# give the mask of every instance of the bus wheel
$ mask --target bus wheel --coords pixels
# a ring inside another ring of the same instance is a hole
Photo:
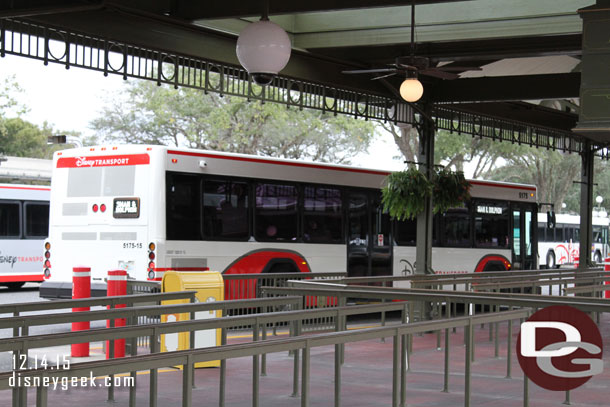
[[[546,258],[547,268],[551,269],[557,267],[556,262],[555,256],[553,252],[551,251],[550,250],[547,254]]]
[[[593,259],[594,263],[600,264],[602,263],[602,259],[601,254],[599,251],[596,251]]]
[[[21,288],[25,283],[26,282],[12,282],[8,283],[3,284],[10,290],[17,290]]]

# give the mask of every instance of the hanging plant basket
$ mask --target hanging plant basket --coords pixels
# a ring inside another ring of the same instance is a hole
[[[425,209],[426,199],[432,196],[434,207],[434,213],[445,212],[451,208],[463,206],[464,202],[470,198],[469,192],[471,185],[465,178],[463,172],[454,172],[444,169],[440,170],[433,175],[433,182],[429,181],[424,174],[414,167],[404,171],[391,173],[386,179],[385,185],[382,189],[382,201],[384,208],[392,218],[399,220],[413,219]]]
[[[384,210],[388,212],[390,216],[398,220],[413,219],[424,210],[427,197],[431,196],[433,189],[433,185],[426,177],[423,173],[414,168],[403,171],[391,173],[386,179],[386,183],[382,190],[382,202],[384,206]]]
[[[435,174],[434,181],[433,197],[434,213],[442,213],[451,208],[462,207],[466,201],[470,198],[470,189],[471,185],[465,178],[463,172],[455,172],[445,169],[441,169]]]

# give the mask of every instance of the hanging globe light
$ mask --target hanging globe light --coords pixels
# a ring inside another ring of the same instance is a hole
[[[414,78],[406,78],[402,83],[400,87],[400,95],[405,101],[413,103],[418,101],[422,97],[424,89],[422,84],[417,78],[413,77]]]
[[[240,33],[237,42],[236,51],[239,62],[248,72],[256,83],[264,86],[270,84],[279,71],[285,67],[289,60],[291,52],[291,43],[288,34],[278,25],[270,21],[264,15],[260,21],[252,23],[245,27]]]

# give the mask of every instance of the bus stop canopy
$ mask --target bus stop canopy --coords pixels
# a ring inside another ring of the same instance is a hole
[[[95,70],[103,73],[138,78],[263,101],[277,102],[296,108],[310,108],[366,119],[382,120],[419,127],[421,164],[430,172],[433,164],[435,130],[440,129],[582,155],[581,190],[581,245],[590,247],[594,156],[609,158],[610,130],[610,77],[607,66],[610,59],[610,0],[459,0],[291,0],[234,0],[212,1],[172,0],[23,0],[0,2],[0,55],[13,54],[58,64]],[[272,21],[282,26],[291,38],[292,52],[288,64],[268,87],[257,87],[238,61],[235,49],[240,30],[267,13]],[[420,75],[425,95],[418,103],[404,103],[398,91],[405,74],[375,79],[375,74],[345,74],[351,70],[382,69],[401,62],[415,54],[419,73],[428,68],[435,74]],[[431,256],[431,202],[418,220],[417,256],[418,272],[427,272]],[[581,266],[586,267],[590,261],[590,251],[581,252]],[[439,73],[440,67],[452,69],[455,76]],[[544,106],[536,102],[543,100],[561,101]]]
[[[415,54],[432,67],[443,66],[465,67],[453,81],[420,74],[425,90],[421,104],[409,106],[400,99],[398,89],[404,77],[399,75],[379,80],[372,74],[344,74],[345,70],[382,68],[411,53],[411,2],[392,0],[297,0],[293,1],[267,0],[270,19],[284,28],[291,38],[293,51],[289,63],[270,87],[261,91],[241,84],[249,78],[236,58],[235,47],[239,32],[250,23],[259,19],[263,11],[263,1],[235,0],[209,2],[178,0],[25,0],[18,2],[3,2],[0,6],[2,38],[0,54],[16,54],[49,62],[98,70],[104,73],[148,79],[180,86],[200,87],[205,90],[283,103],[301,108],[313,108],[365,118],[407,123],[413,122],[412,108],[421,111],[422,104],[428,104],[437,128],[560,150],[581,153],[587,140],[594,143],[598,154],[604,156],[608,137],[572,131],[580,120],[570,104],[561,104],[558,109],[538,104],[543,99],[577,99],[580,93],[583,21],[577,10],[596,5],[595,0],[515,0],[509,3],[492,0],[415,0]],[[220,85],[189,81],[190,77],[215,72],[224,78]],[[177,73],[169,75],[166,67],[173,68]],[[469,67],[483,70],[468,72]]]

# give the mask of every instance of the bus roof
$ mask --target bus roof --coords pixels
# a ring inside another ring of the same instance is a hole
[[[48,201],[50,194],[50,187],[46,186],[19,184],[0,184],[0,199],[15,200],[41,200]]]
[[[261,172],[260,178],[271,178],[291,179],[296,175],[302,173],[301,169],[308,169],[308,178],[315,179],[319,177],[319,183],[340,184],[377,188],[381,187],[385,178],[390,172],[385,170],[303,160],[298,160],[205,150],[146,145],[118,145],[116,146],[97,146],[63,150],[55,154],[55,166],[59,157],[71,157],[124,156],[124,154],[136,154],[163,151],[169,156],[191,157],[197,160],[228,160],[242,164],[241,170],[226,166],[216,172],[232,171],[226,175],[240,175],[246,177],[260,177],[247,170],[254,165],[259,165]],[[470,180],[472,187],[471,195],[475,197],[494,197],[498,194],[500,199],[536,201],[536,187],[532,185],[493,181]],[[327,179],[323,174],[332,174],[333,172],[344,174],[353,174],[359,176],[349,180],[343,174],[336,177]],[[278,172],[277,165],[286,167],[286,171]],[[199,166],[193,166],[190,171],[199,171]],[[186,168],[184,166],[176,166],[177,170]],[[524,199],[524,193],[529,194]],[[209,167],[208,171],[215,171]]]
[[[580,225],[580,216],[572,214],[556,214],[556,224],[565,224]],[[607,217],[595,216],[595,213],[592,218],[592,224],[597,225],[606,226],[610,224],[610,219]],[[547,223],[547,214],[543,212],[538,212],[538,222]]]

